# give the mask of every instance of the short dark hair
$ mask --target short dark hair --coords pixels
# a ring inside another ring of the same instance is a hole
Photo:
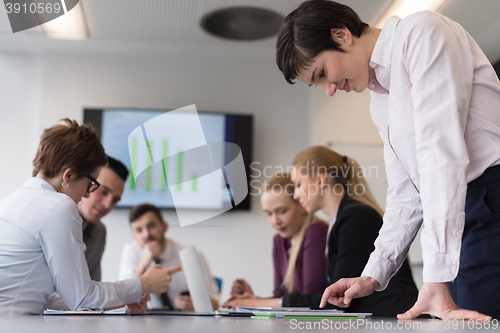
[[[107,165],[107,157],[98,135],[90,124],[79,125],[76,121],[66,118],[61,120],[66,124],[58,124],[44,130],[42,134],[35,158],[33,160],[33,176],[36,176],[39,172],[43,173],[45,177],[50,178],[54,177],[60,172],[69,167],[73,168],[77,175],[94,172],[99,167],[103,167]]]
[[[126,182],[129,174],[129,172],[126,166],[120,161],[113,158],[108,155],[107,157],[108,159],[108,168],[112,169],[124,182]]]
[[[288,83],[293,84],[301,69],[305,69],[308,64],[320,53],[326,50],[334,50],[344,52],[338,43],[331,38],[331,29],[342,28],[347,28],[354,36],[359,38],[367,29],[369,25],[362,21],[354,10],[347,6],[330,0],[308,0],[303,3],[286,17],[278,33],[276,47],[277,51],[276,56],[276,63]]]
[[[148,204],[143,204],[135,207],[130,211],[129,218],[129,222],[132,223],[138,219],[143,215],[148,212],[152,212],[162,223],[164,221],[161,212],[156,206]]]

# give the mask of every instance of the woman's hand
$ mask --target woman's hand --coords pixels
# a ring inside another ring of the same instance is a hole
[[[436,316],[442,319],[470,319],[491,320],[491,317],[479,313],[479,312],[461,309],[454,302],[450,294],[448,283],[424,283],[421,289],[420,289],[417,301],[413,307],[405,313],[398,315],[398,319],[407,320],[415,318],[422,314],[428,314]]]
[[[230,299],[223,304],[222,307],[227,308],[235,308],[236,306],[251,307],[271,307],[275,308],[280,307],[280,298],[261,298],[247,293],[243,295],[232,295]]]
[[[234,300],[251,299],[260,299],[260,297],[254,295],[249,293],[245,293],[243,294],[232,294],[228,300],[225,302],[228,302]]]
[[[253,292],[251,286],[243,279],[236,279],[233,283],[231,290],[231,294],[240,294],[238,295],[245,294],[253,294]]]
[[[353,278],[344,278],[339,280],[325,289],[319,307],[322,308],[325,306],[327,301],[332,304],[339,307],[348,307],[353,299],[370,295],[380,284],[374,279],[370,277],[364,276],[363,277]]]

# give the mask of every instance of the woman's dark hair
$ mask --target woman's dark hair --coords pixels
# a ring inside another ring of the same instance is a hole
[[[330,0],[308,0],[303,3],[286,17],[278,33],[276,48],[276,63],[288,83],[293,84],[301,69],[305,69],[312,59],[325,50],[334,50],[344,52],[338,43],[331,38],[331,29],[342,28],[346,28],[350,31],[352,35],[358,38],[364,33],[368,25],[361,20],[355,11],[349,7]]]
[[[161,212],[156,206],[148,204],[143,204],[135,207],[130,211],[129,216],[129,222],[132,223],[138,219],[143,215],[148,212],[151,212],[159,219],[160,223],[164,221],[162,217]]]
[[[60,172],[69,167],[73,168],[77,175],[94,172],[99,167],[103,167],[107,165],[108,161],[99,137],[91,125],[87,124],[79,125],[76,121],[66,118],[61,120],[66,123],[55,125],[43,131],[37,152],[33,162],[33,176],[36,176],[41,171],[46,178],[51,178],[55,176]]]

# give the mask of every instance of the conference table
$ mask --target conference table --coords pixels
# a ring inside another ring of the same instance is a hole
[[[262,333],[273,332],[294,332],[298,331],[317,332],[340,331],[381,332],[451,332],[460,332],[472,330],[487,331],[499,331],[498,320],[489,323],[472,321],[449,321],[433,319],[424,319],[408,321],[397,321],[396,319],[376,318],[352,320],[286,319],[261,319],[230,317],[165,316],[155,315],[131,315],[90,315],[52,316],[32,315],[34,316],[0,317],[0,333],[56,333],[60,332],[77,333],[98,333],[102,332],[111,333],[130,333],[183,332],[224,333],[235,332],[239,333],[252,332]]]

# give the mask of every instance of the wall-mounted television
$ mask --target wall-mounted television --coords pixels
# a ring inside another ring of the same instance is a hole
[[[220,184],[221,188],[214,192],[212,187],[211,206],[197,207],[189,204],[189,198],[202,195],[208,189],[200,188],[203,184],[178,187],[179,191],[185,191],[186,207],[174,206],[171,191],[168,187],[161,189],[154,189],[136,184],[132,175],[128,178],[122,198],[117,207],[128,208],[145,203],[150,203],[162,209],[187,208],[192,209],[212,209],[231,208],[235,210],[250,210],[250,164],[252,163],[253,115],[248,115],[214,112],[199,111],[198,115],[207,143],[214,142],[227,142],[237,144],[240,148],[244,163],[247,180],[248,194],[245,199],[235,206],[228,184]],[[94,126],[100,137],[106,153],[110,156],[123,162],[130,171],[133,163],[138,163],[149,158],[146,152],[138,150],[131,156],[129,149],[129,136],[132,131],[146,122],[171,110],[140,109],[124,108],[84,108],[84,123],[90,123]],[[175,138],[175,133],[166,133],[162,132],[154,137],[150,143],[152,147],[162,147],[165,151],[169,149],[178,149],[181,140]],[[188,161],[181,160],[171,171],[180,174],[196,174],[199,163],[192,159]]]

